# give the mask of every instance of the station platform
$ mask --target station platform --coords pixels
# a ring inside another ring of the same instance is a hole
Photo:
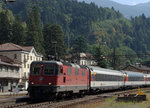
[[[25,91],[21,91],[17,92],[0,92],[0,96],[6,96],[9,95],[7,96],[14,95],[25,95],[29,92]]]

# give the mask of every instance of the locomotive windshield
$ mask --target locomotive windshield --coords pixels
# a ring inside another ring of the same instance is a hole
[[[33,64],[31,65],[30,74],[33,75],[40,75],[41,69],[41,64]]]
[[[44,75],[58,75],[59,71],[59,66],[55,64],[45,64],[44,67]]]

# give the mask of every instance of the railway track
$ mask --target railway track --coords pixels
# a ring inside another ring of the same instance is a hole
[[[71,107],[75,105],[82,104],[91,103],[95,103],[99,102],[104,101],[105,98],[115,96],[125,94],[134,93],[138,90],[136,89],[131,89],[133,90],[119,91],[111,92],[107,92],[102,94],[94,95],[90,95],[86,96],[83,98],[78,98],[67,100],[68,99],[62,100],[53,101],[41,102],[32,102],[28,100],[26,102],[14,103],[12,101],[11,105],[10,102],[5,102],[5,105],[4,102],[2,106],[1,104],[2,104],[0,101],[0,108],[66,108]],[[150,90],[150,88],[142,88],[142,90]]]

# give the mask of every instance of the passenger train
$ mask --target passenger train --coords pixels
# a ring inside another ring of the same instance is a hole
[[[69,63],[57,61],[35,61],[31,63],[30,69],[29,84],[28,91],[30,98],[38,99],[41,98],[48,98],[52,99],[58,97],[66,96],[70,96],[74,94],[81,95],[91,92],[100,92],[106,90],[124,89],[137,87],[148,86],[150,85],[150,75],[136,72],[114,70],[106,69],[94,66],[80,66],[76,64]]]

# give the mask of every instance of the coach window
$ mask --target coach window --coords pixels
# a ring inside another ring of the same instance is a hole
[[[78,76],[79,74],[79,69],[75,69],[75,75]]]
[[[71,75],[71,68],[68,68],[67,70],[67,74],[70,75]]]

